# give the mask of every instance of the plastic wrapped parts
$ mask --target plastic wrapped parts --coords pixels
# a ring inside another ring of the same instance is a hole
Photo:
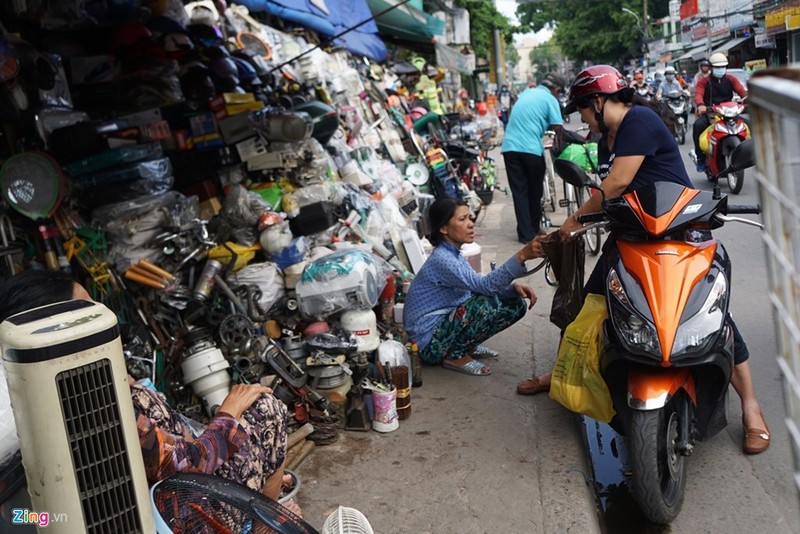
[[[335,252],[309,263],[304,270],[300,280],[297,284],[296,290],[300,311],[304,316],[312,318],[323,318],[345,310],[362,309],[372,309],[377,303],[378,297],[386,282],[386,276],[381,265],[371,254],[359,249],[348,249]]]
[[[267,140],[273,142],[297,142],[306,140],[310,138],[314,128],[313,120],[308,113],[296,111],[279,111],[272,109],[266,109],[252,114],[252,127]]]
[[[126,145],[103,152],[99,154],[81,159],[69,164],[64,167],[66,174],[73,178],[87,174],[96,172],[120,165],[159,158],[164,154],[159,142],[153,143]]]

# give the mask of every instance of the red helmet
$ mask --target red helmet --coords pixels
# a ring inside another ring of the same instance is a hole
[[[613,67],[608,65],[596,65],[587,68],[579,72],[569,88],[566,112],[571,114],[575,109],[576,100],[597,94],[612,95],[628,87],[625,79],[619,71]]]

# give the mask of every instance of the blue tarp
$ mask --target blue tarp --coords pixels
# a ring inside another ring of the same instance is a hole
[[[279,18],[310,28],[324,37],[332,37],[361,22],[371,18],[372,14],[365,0],[236,0],[236,3],[246,6],[251,12],[266,12]],[[383,61],[387,56],[387,49],[378,35],[378,28],[375,22],[371,20],[356,29],[335,40],[334,44],[343,46],[354,54],[366,57],[375,61]]]

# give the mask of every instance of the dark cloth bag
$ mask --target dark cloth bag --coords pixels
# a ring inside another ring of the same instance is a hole
[[[551,266],[551,270],[558,283],[553,299],[550,315],[550,321],[563,330],[576,318],[582,307],[582,289],[584,281],[585,245],[583,238],[563,240],[560,233],[556,231],[549,234],[541,240],[543,249]]]

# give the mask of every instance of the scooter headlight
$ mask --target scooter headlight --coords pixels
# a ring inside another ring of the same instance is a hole
[[[613,298],[610,302],[610,315],[621,341],[632,351],[652,354],[660,357],[661,352],[658,337],[654,327],[649,321],[633,310],[631,303],[621,283],[616,271],[612,268],[608,274],[607,283],[609,293]]]
[[[719,331],[724,320],[727,307],[727,281],[723,273],[719,272],[705,301],[699,311],[678,327],[672,351],[673,357],[697,351],[708,343]]]

